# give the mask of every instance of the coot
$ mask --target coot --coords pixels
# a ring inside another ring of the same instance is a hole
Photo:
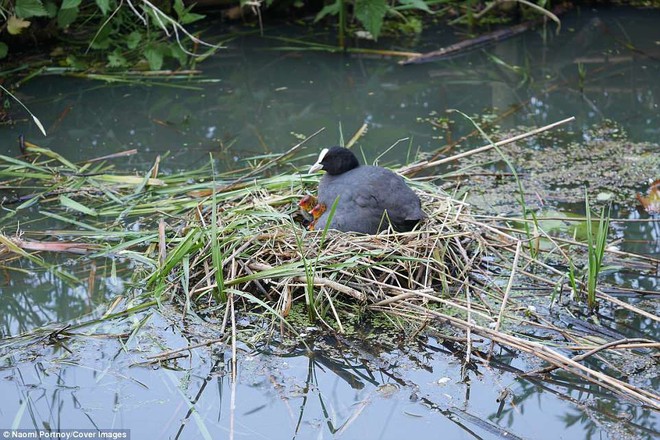
[[[320,181],[318,192],[318,205],[327,209],[315,222],[314,229],[321,230],[325,228],[334,202],[338,198],[337,206],[330,223],[330,228],[346,232],[350,231],[368,234],[375,234],[391,225],[397,231],[409,231],[421,220],[426,217],[421,208],[419,197],[408,187],[403,178],[391,171],[381,167],[364,165],[360,165],[355,155],[347,149],[340,146],[322,150],[317,161],[310,169],[310,173],[319,170],[327,171]]]

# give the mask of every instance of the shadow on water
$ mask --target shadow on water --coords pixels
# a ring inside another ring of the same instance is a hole
[[[447,109],[456,108],[509,130],[519,125],[538,126],[575,115],[577,137],[587,138],[588,128],[608,118],[619,123],[632,141],[657,141],[660,116],[658,108],[660,65],[656,42],[659,11],[606,10],[575,13],[562,20],[562,33],[535,31],[457,59],[403,68],[390,59],[374,59],[277,49],[279,42],[247,36],[234,41],[228,50],[203,64],[203,74],[184,81],[153,80],[131,84],[108,84],[58,76],[40,76],[21,87],[19,96],[45,124],[50,136],[44,138],[27,121],[0,128],[0,155],[19,155],[16,139],[20,134],[75,161],[137,147],[140,153],[124,160],[118,168],[148,170],[157,155],[170,154],[164,165],[173,170],[191,168],[213,156],[221,169],[234,169],[242,159],[267,152],[286,150],[302,136],[327,127],[307,148],[312,155],[323,146],[339,143],[339,128],[348,137],[366,121],[370,129],[360,144],[370,159],[399,139],[409,138],[412,152],[428,153],[459,139],[472,129],[463,121],[448,121]],[[310,331],[304,345],[273,344],[255,351],[241,347],[236,382],[231,382],[231,355],[224,344],[184,351],[159,363],[144,362],[151,355],[202,341],[207,334],[203,321],[178,332],[179,316],[151,313],[100,325],[107,336],[49,337],[49,329],[26,345],[2,344],[0,428],[130,428],[133,438],[224,438],[231,429],[236,438],[305,438],[347,435],[351,438],[592,438],[657,438],[657,413],[614,397],[607,391],[558,372],[542,382],[517,376],[535,368],[528,360],[500,347],[491,358],[486,349],[465,368],[462,353],[430,337],[419,342],[393,338],[389,351],[359,340],[333,340]],[[56,277],[25,265],[25,274],[2,279],[2,332],[6,338],[52,323],[63,323],[85,315],[101,316],[105,305],[123,293],[122,271],[76,266],[77,277],[90,280],[85,287],[72,287]],[[601,327],[591,326],[579,317],[569,324],[592,334],[596,328],[632,338],[655,324],[620,310],[600,310]],[[627,251],[658,255],[660,251],[658,223],[629,222],[616,227]],[[615,285],[658,292],[658,275],[611,272]],[[431,28],[421,39],[419,50],[432,50],[445,44]],[[657,298],[630,296],[626,299],[657,313]],[[382,161],[408,161],[408,147],[389,153]],[[613,215],[635,220],[646,215],[625,207]],[[483,144],[477,137],[461,141],[462,146]],[[620,374],[635,375],[637,365]]]

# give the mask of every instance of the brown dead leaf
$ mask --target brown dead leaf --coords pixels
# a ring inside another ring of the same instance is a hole
[[[640,203],[646,212],[650,214],[660,214],[660,178],[650,184],[648,192],[648,197],[642,196],[641,194],[637,194],[637,198]]]

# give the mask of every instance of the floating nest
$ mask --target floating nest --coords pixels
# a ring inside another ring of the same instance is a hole
[[[215,240],[211,239],[191,256],[189,285],[172,284],[172,293],[184,295],[202,308],[213,304],[208,299],[223,296],[219,285],[243,296],[254,296],[266,301],[283,317],[287,316],[293,302],[301,298],[314,308],[318,317],[325,315],[316,312],[348,300],[365,306],[384,305],[405,298],[412,302],[427,303],[430,298],[455,297],[469,282],[477,264],[481,263],[482,229],[473,219],[466,204],[451,198],[432,185],[412,184],[421,199],[428,218],[412,231],[403,233],[387,230],[375,235],[369,235],[328,230],[309,231],[299,221],[297,204],[310,185],[286,186],[295,195],[274,193],[268,190],[269,181],[254,182],[254,190],[246,188],[234,197],[222,199],[215,212],[210,208],[186,221],[184,231],[209,231],[216,218]],[[342,318],[334,306],[333,327],[342,328]],[[214,251],[223,268],[220,275],[213,258]]]
[[[256,179],[238,189],[218,190],[212,197],[212,203],[196,210],[183,224],[177,246],[167,250],[168,255],[186,255],[185,260],[174,267],[166,262],[163,267],[171,281],[164,289],[183,305],[194,307],[196,313],[222,323],[222,331],[243,312],[260,314],[280,326],[299,331],[287,319],[294,303],[303,303],[313,324],[323,323],[330,329],[344,332],[346,320],[359,308],[386,316],[413,334],[426,330],[455,339],[457,332],[468,354],[474,349],[474,335],[529,353],[549,363],[549,367],[529,374],[541,374],[560,368],[657,409],[660,405],[655,394],[595,370],[578,361],[607,350],[620,363],[620,349],[657,347],[658,343],[650,339],[613,339],[610,332],[604,340],[592,326],[557,327],[547,318],[549,305],[555,296],[570,297],[565,270],[561,270],[560,260],[569,258],[560,239],[544,236],[542,231],[533,232],[513,228],[509,220],[476,218],[464,202],[453,199],[431,184],[409,182],[420,197],[428,218],[413,231],[404,233],[385,231],[374,236],[334,231],[309,231],[296,221],[297,202],[317,185],[317,177],[295,175]],[[656,320],[656,316],[598,290],[599,302]],[[591,353],[585,357],[570,358],[569,354],[581,350]]]

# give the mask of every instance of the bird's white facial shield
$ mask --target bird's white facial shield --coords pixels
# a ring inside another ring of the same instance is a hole
[[[318,158],[315,164],[311,166],[308,172],[308,174],[310,174],[319,170],[323,169],[323,166],[321,162],[322,162],[328,152],[328,148],[324,148],[320,153]]]

